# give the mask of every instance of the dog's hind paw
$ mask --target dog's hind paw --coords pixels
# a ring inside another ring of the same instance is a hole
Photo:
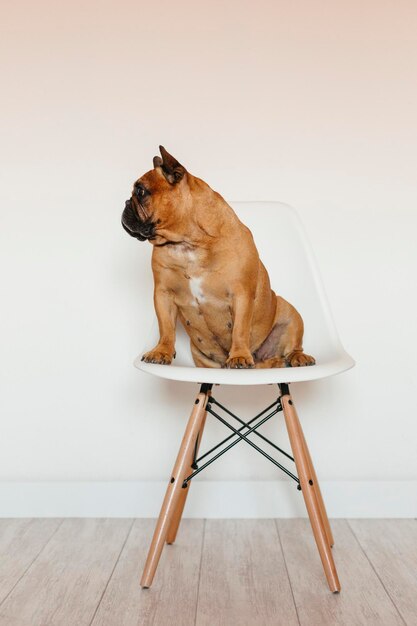
[[[294,351],[289,354],[285,356],[285,362],[288,367],[294,367],[307,366],[314,365],[316,361],[313,357],[301,351]]]

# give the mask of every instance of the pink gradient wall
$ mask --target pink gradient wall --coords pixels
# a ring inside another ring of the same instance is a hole
[[[176,393],[130,368],[152,315],[151,278],[138,285],[140,264],[149,262],[149,252],[125,236],[118,223],[133,178],[150,168],[159,142],[227,198],[284,200],[298,208],[311,236],[343,342],[359,363],[355,370],[328,383],[328,396],[323,398],[324,382],[297,392],[301,402],[309,398],[306,425],[322,476],[328,480],[416,480],[415,435],[415,304],[417,200],[417,4],[411,1],[191,2],[46,2],[3,1],[1,9],[1,184],[2,324],[3,434],[0,440],[1,477],[6,480],[46,480],[163,479],[169,471],[187,402],[178,398],[178,415],[169,419],[165,411]],[[274,479],[275,473],[243,449],[230,460],[226,470],[231,479]],[[401,399],[395,423],[386,400],[388,378]],[[358,459],[353,466],[337,442],[343,440]],[[155,446],[162,450],[163,467],[150,464]],[[393,443],[403,448],[401,456],[388,454]],[[150,403],[156,390],[162,399],[158,409]],[[222,470],[214,468],[210,477],[218,480]],[[370,455],[367,442],[372,438],[374,448]]]

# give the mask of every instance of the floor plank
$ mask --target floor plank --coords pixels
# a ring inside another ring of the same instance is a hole
[[[61,519],[25,519],[12,518],[8,519],[0,519],[0,604],[10,592],[38,555],[61,523]]]
[[[273,520],[217,520],[211,519],[206,522],[196,624],[200,626],[229,626],[237,624],[241,626],[263,626],[298,625],[298,621],[276,527]]]
[[[89,624],[132,525],[132,520],[124,519],[66,519],[11,593],[0,607],[0,622],[2,626],[83,626]]]
[[[197,598],[204,524],[203,520],[183,519],[175,544],[165,546],[151,589],[141,589],[139,583],[141,573],[156,521],[149,519],[136,520],[91,626],[167,626],[175,623],[176,626],[189,626],[194,624]]]
[[[349,524],[363,549],[397,608],[408,625],[413,626],[417,623],[417,521],[412,519],[369,520],[349,520]]]
[[[278,526],[301,626],[329,625],[334,626],[404,626],[404,622],[364,554],[346,521],[342,520],[332,520],[332,525],[335,541],[334,556],[342,588],[341,594],[333,594],[329,592],[322,567],[308,520],[302,519],[277,520]]]

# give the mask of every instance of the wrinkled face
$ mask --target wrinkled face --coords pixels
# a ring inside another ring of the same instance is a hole
[[[122,216],[122,224],[124,228],[131,236],[143,241],[147,239],[152,241],[155,238],[157,226],[161,223],[161,216],[158,216],[158,196],[162,193],[156,172],[153,170],[145,174],[134,183],[133,190],[130,198],[126,201],[124,210]],[[163,187],[163,180],[161,180],[162,185]],[[165,184],[169,187],[168,183]]]
[[[131,236],[141,241],[148,240],[154,244],[164,240],[164,233],[171,231],[175,228],[175,218],[181,203],[181,199],[185,182],[184,178],[186,171],[178,162],[161,147],[162,160],[159,156],[154,158],[154,169],[149,171],[138,179],[134,184],[131,196],[126,202],[122,217],[122,226]]]

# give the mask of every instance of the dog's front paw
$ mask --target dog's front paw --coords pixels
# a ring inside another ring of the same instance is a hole
[[[143,355],[141,361],[148,363],[161,364],[165,365],[169,365],[175,357],[175,353],[170,352],[163,348],[156,347],[152,350],[148,352]]]
[[[253,368],[255,364],[252,356],[250,354],[248,355],[229,357],[225,363],[225,367],[231,369],[244,369]]]

